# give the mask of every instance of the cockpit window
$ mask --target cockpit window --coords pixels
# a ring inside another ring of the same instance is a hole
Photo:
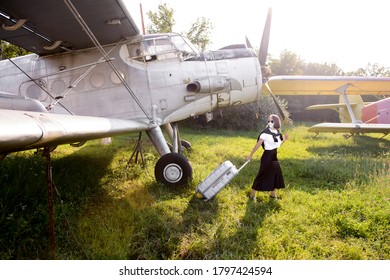
[[[197,53],[196,48],[185,38],[181,36],[177,35],[173,36],[171,36],[172,41],[176,47],[179,51],[184,52],[190,54],[196,55]]]
[[[154,36],[148,35],[143,37],[142,41],[135,42],[128,45],[129,54],[130,58],[135,60],[147,62],[149,61],[169,59],[176,58],[184,59],[198,55],[195,49],[186,39],[179,35],[173,34],[174,35]]]
[[[146,40],[142,42],[143,48],[146,54],[152,55],[156,55],[162,53],[170,52],[174,51],[174,48],[170,41],[168,37],[160,37],[162,38],[150,39]]]

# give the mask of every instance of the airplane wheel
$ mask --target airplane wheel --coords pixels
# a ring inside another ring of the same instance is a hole
[[[178,153],[169,153],[162,156],[157,162],[155,168],[155,176],[157,181],[169,186],[175,186],[184,185],[188,183],[192,178],[192,167],[189,162],[187,158],[182,155]]]
[[[181,140],[181,143],[182,147],[180,152],[184,152],[186,150],[190,150],[192,147],[191,143],[185,140]],[[173,152],[173,145],[171,143],[167,142],[167,144],[171,152]]]
[[[181,140],[181,144],[184,148],[188,150],[189,148],[190,150],[192,146],[191,143],[186,140]]]

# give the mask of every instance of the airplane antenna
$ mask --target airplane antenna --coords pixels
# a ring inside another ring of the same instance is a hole
[[[108,55],[89,27],[79,13],[75,7],[70,0],[64,0],[65,4],[67,5],[69,9],[76,19],[93,43],[101,53],[110,67],[124,86],[128,92],[133,98],[139,107],[150,121],[154,121],[147,112],[146,108],[142,104],[138,98],[127,83],[121,73],[117,68]]]
[[[143,14],[142,3],[140,3],[140,12],[141,16],[142,30],[144,35],[146,34],[145,29]]]

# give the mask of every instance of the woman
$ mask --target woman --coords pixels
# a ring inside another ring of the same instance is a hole
[[[281,124],[280,118],[276,115],[273,114],[268,117],[268,125],[260,134],[256,144],[247,159],[247,160],[251,160],[254,153],[258,150],[260,146],[263,146],[264,151],[261,160],[260,169],[253,183],[251,192],[249,198],[256,200],[256,191],[270,191],[270,198],[277,198],[276,189],[285,188],[282,172],[277,157],[277,149],[289,138],[287,133],[284,138],[280,132]]]

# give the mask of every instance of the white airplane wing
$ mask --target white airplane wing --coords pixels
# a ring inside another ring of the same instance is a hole
[[[66,51],[74,51],[94,47],[93,43],[71,13],[64,0],[41,0],[37,1],[15,0],[2,0],[0,4],[0,38],[13,44],[21,47],[31,52],[41,55],[45,55],[58,53]],[[80,13],[101,45],[112,44],[136,35],[140,33],[138,28],[121,0],[72,0],[71,2]]]
[[[369,95],[390,95],[390,78],[386,77],[364,77],[342,76],[274,76],[269,79],[268,84],[274,95],[340,95],[339,89],[347,85],[346,94]],[[265,85],[262,91],[265,95],[270,92]]]
[[[73,5],[82,16],[94,35],[101,45],[114,44],[131,37],[136,36],[140,33],[138,28],[129,13],[122,0],[73,0],[69,1],[59,0],[42,0],[38,1],[14,0],[2,0],[0,4],[0,39],[4,40],[39,55],[49,55],[95,47],[92,41],[81,27],[68,5]],[[40,112],[21,111],[0,109],[0,156],[11,152],[30,149],[84,141],[112,136],[132,131],[148,130],[154,127],[148,120],[126,120],[79,116],[63,115]],[[35,111],[43,111],[38,108]],[[21,109],[20,105],[16,108]]]
[[[129,120],[102,118],[98,117],[78,116],[46,113],[25,111],[0,110],[0,156],[12,152],[37,148],[56,146],[61,144],[83,142],[89,140],[103,138],[122,134],[133,131],[141,131],[150,129],[156,126],[147,120]]]

